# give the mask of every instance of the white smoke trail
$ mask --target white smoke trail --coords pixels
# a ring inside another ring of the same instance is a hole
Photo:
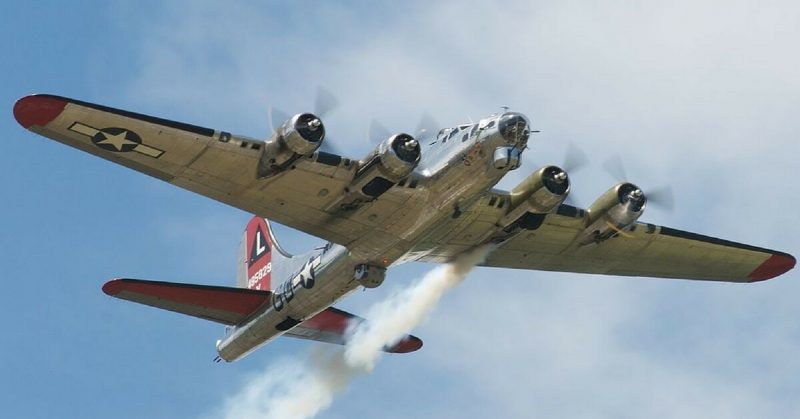
[[[355,326],[345,350],[344,357],[348,365],[371,371],[382,353],[381,349],[399,342],[407,333],[424,321],[446,291],[459,284],[472,269],[476,265],[484,260],[490,250],[490,246],[482,246],[462,254],[450,263],[437,267],[411,286],[375,305],[366,314],[367,321]]]
[[[278,419],[311,418],[331,405],[334,396],[345,389],[353,377],[372,371],[384,348],[396,344],[410,331],[424,321],[446,291],[459,284],[475,265],[483,261],[491,250],[491,246],[483,246],[460,255],[452,262],[432,270],[417,282],[373,306],[365,316],[369,321],[354,325],[350,331],[351,336],[344,349],[330,346],[318,346],[304,363],[296,361],[284,362],[279,367],[271,366],[261,374],[247,383],[242,391],[227,401],[221,415],[225,419],[273,418]]]
[[[331,405],[334,395],[344,390],[351,379],[361,372],[345,364],[342,348],[321,345],[314,348],[306,360],[292,359],[284,360],[278,364],[268,366],[267,369],[249,381],[238,394],[227,400],[221,414],[217,416],[226,419],[254,419],[273,418],[278,419],[311,418]]]

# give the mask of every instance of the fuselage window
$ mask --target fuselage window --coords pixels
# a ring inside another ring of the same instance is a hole
[[[459,128],[456,128],[449,134],[448,139],[452,138],[459,132]]]
[[[440,138],[442,143],[445,144],[452,132],[449,131],[449,129],[442,129],[439,134],[439,138]]]

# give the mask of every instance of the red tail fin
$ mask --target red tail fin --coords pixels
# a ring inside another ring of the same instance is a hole
[[[262,290],[271,290],[272,258],[272,251],[273,245],[269,226],[264,218],[256,216],[251,219],[246,228],[244,243],[244,256],[246,267],[246,287],[251,289]]]

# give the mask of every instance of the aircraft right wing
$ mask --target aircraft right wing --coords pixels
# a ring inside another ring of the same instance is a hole
[[[131,112],[54,95],[33,95],[22,98],[14,106],[14,116],[20,124],[31,131],[91,154],[254,214],[260,215],[326,240],[345,245],[366,236],[368,232],[384,224],[400,206],[398,202],[374,202],[375,210],[367,214],[355,210],[344,214],[326,209],[340,198],[358,166],[357,161],[324,152],[316,152],[309,157],[300,157],[278,175],[257,177],[265,142],[212,129]]]

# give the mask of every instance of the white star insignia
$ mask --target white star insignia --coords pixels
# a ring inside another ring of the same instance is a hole
[[[105,139],[97,142],[97,144],[110,144],[114,146],[118,151],[122,151],[125,145],[136,145],[139,143],[127,139],[126,136],[128,133],[128,131],[122,131],[121,133],[114,135],[107,132],[102,132]]]

